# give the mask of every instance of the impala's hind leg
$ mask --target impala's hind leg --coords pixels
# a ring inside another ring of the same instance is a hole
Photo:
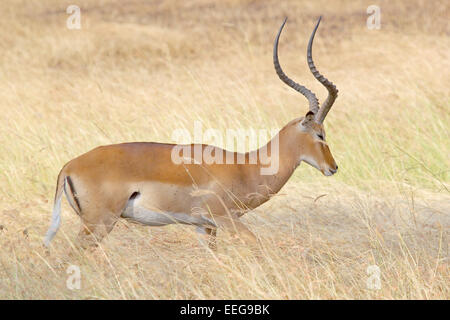
[[[97,246],[108,233],[112,230],[118,219],[119,215],[107,210],[105,211],[101,211],[100,214],[91,214],[87,213],[81,217],[82,225],[77,238],[77,243],[83,248],[85,248],[93,246]]]
[[[128,197],[126,197],[121,201],[112,202],[106,199],[102,199],[96,198],[94,203],[94,199],[81,201],[81,212],[80,216],[82,224],[81,228],[78,234],[78,243],[81,247],[86,248],[90,246],[96,246],[103,238],[109,234],[119,219],[121,213]]]

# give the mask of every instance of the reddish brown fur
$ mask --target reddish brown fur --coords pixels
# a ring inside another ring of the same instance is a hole
[[[300,162],[301,157],[305,156],[315,159],[321,171],[336,169],[336,165],[327,145],[316,138],[317,133],[324,135],[323,126],[302,118],[291,121],[278,133],[280,162],[278,173],[271,175],[260,175],[262,165],[259,160],[257,164],[248,164],[250,153],[245,154],[247,164],[174,164],[171,157],[172,148],[176,145],[156,143],[127,143],[98,147],[70,161],[63,167],[58,180],[58,189],[66,176],[72,178],[75,195],[81,207],[81,218],[85,227],[80,233],[83,242],[88,234],[93,234],[99,240],[110,231],[121,214],[128,200],[134,192],[147,192],[147,186],[170,186],[172,194],[167,194],[167,189],[153,188],[149,200],[149,206],[152,198],[156,202],[158,209],[167,212],[181,212],[190,214],[196,210],[201,209],[220,226],[235,230],[236,226],[247,237],[253,238],[252,233],[236,219],[246,212],[264,203],[284,185]],[[203,190],[203,196],[191,194],[197,190]],[[230,153],[216,147],[216,152]],[[269,150],[273,140],[266,146]],[[231,153],[236,159],[238,153]],[[203,150],[207,145],[201,145]]]

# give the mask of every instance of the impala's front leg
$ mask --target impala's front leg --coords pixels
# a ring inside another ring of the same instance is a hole
[[[214,217],[215,222],[219,227],[223,227],[226,231],[231,233],[231,235],[235,236],[239,236],[244,242],[248,242],[254,244],[258,242],[257,238],[254,233],[247,228],[243,223],[236,218],[228,217],[220,216],[222,217]]]
[[[216,239],[217,230],[214,228],[201,227],[197,227],[196,231],[197,231],[200,244],[207,246],[212,250],[217,250],[217,246]]]

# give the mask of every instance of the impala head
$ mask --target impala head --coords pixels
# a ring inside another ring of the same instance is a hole
[[[299,92],[306,97],[309,103],[309,110],[304,117],[291,121],[286,128],[289,130],[289,136],[297,142],[292,145],[298,148],[300,160],[309,164],[321,171],[324,175],[329,176],[337,172],[338,167],[325,140],[325,134],[323,122],[334,102],[337,96],[338,91],[335,85],[318,72],[314,64],[312,57],[312,46],[315,34],[321,20],[320,17],[310,37],[307,50],[307,62],[311,72],[314,76],[328,91],[328,96],[324,103],[319,108],[319,102],[316,96],[312,91],[290,79],[283,71],[278,60],[278,46],[279,38],[287,19],[285,19],[278,32],[274,45],[273,59],[276,72],[281,80],[290,87]]]

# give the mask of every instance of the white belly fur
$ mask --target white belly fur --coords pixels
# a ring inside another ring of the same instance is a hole
[[[148,226],[162,226],[177,223],[199,226],[211,226],[216,227],[216,224],[210,219],[201,215],[193,215],[188,213],[172,212],[165,212],[148,209],[141,204],[141,197],[139,194],[136,198],[129,200],[122,214],[123,217]]]

